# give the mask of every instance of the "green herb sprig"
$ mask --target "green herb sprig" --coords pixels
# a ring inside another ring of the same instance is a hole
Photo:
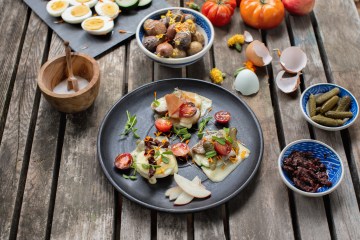
[[[173,133],[174,132],[176,137],[180,137],[181,141],[182,142],[183,142],[191,138],[191,134],[189,133],[187,128],[183,128],[175,127],[174,125],[173,129]]]
[[[203,137],[204,133],[205,132],[203,132],[207,124],[212,118],[213,117],[206,117],[208,118],[204,118],[200,121],[199,125],[199,129],[197,134],[198,138],[202,139],[201,138]]]
[[[166,156],[164,155],[171,155],[173,154],[172,151],[166,151],[162,153],[159,152],[161,151],[156,151],[154,155],[154,158],[156,158],[160,156],[162,161],[167,164],[169,163],[170,159]]]
[[[227,144],[226,143],[226,142],[225,138],[220,138],[216,136],[212,136],[212,140],[214,140],[220,144],[223,145]]]
[[[136,172],[137,174],[137,168],[136,161],[134,158],[134,160],[130,167],[132,169],[132,173],[131,171],[130,175],[122,174],[122,177],[126,179],[135,180],[137,179]]]
[[[126,111],[127,117],[127,121],[125,125],[124,130],[120,135],[121,136],[127,136],[131,131],[136,139],[141,137],[137,134],[137,130],[139,129],[135,128],[135,127],[137,123],[137,118],[135,114],[132,116],[128,110]]]
[[[230,129],[229,128],[225,128],[224,126],[223,130],[224,130],[226,137],[225,135],[225,140],[231,143],[232,144],[233,143],[233,139],[230,137],[229,132],[230,134]]]
[[[206,158],[208,158],[208,159],[216,156],[217,154],[217,152],[213,150],[205,153]]]
[[[154,95],[154,102],[153,100],[152,104],[154,107],[158,107],[160,104],[160,103],[157,99],[157,95],[155,90]]]

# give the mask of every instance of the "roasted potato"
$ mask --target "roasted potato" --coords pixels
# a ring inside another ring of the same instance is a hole
[[[167,29],[166,36],[171,42],[173,40],[176,34],[176,32],[175,28],[176,24],[174,24],[170,25]]]
[[[159,38],[155,36],[148,36],[144,37],[142,42],[145,48],[152,52],[154,52],[155,51],[157,46],[164,41],[164,38]]]
[[[189,55],[190,56],[195,54],[201,51],[203,48],[202,44],[200,42],[194,41],[195,42],[191,42],[188,49],[187,50],[187,55]]]
[[[163,23],[158,20],[155,20],[149,19],[145,21],[143,26],[145,31],[147,35],[152,36],[158,35],[161,34],[166,34],[167,29],[164,23]]]
[[[185,51],[183,50],[177,49],[179,48],[175,48],[174,47],[173,52],[171,56],[173,58],[182,58],[187,56]]]
[[[183,50],[188,48],[191,42],[191,34],[189,32],[185,32],[181,31],[176,34],[174,38],[175,47],[176,47]]]
[[[192,33],[192,41],[196,41],[201,43],[203,47],[205,44],[205,39],[203,35],[204,34],[199,33],[201,32],[196,31],[193,35]]]
[[[172,45],[167,42],[166,42],[159,44],[156,48],[156,53],[158,56],[167,58],[171,56],[173,52],[173,48]]]

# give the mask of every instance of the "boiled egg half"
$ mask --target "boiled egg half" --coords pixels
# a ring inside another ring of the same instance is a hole
[[[94,16],[96,17],[91,17],[82,22],[82,24],[81,25],[84,30],[91,34],[96,35],[104,35],[112,31],[114,27],[114,21],[110,18],[106,16]]]
[[[78,5],[86,5],[91,8],[99,1],[97,0],[69,0],[70,4],[75,6]]]
[[[92,13],[90,9],[87,5],[76,5],[78,6],[73,6],[66,9],[61,15],[62,19],[66,22],[73,24],[77,24],[82,22],[86,19],[90,17],[91,17]]]
[[[70,3],[66,0],[52,0],[47,3],[46,9],[49,14],[50,15],[54,17],[58,17],[68,8],[69,4]]]
[[[114,19],[119,15],[120,9],[119,11],[119,7],[115,2],[109,1],[99,1],[95,6],[95,10],[98,15],[102,16],[106,16],[111,18]]]

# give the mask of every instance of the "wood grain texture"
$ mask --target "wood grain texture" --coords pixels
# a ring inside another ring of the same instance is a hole
[[[101,80],[100,93],[94,104],[87,111],[77,114],[71,115],[67,115],[67,120],[58,183],[52,228],[51,239],[111,239],[114,233],[113,219],[114,217],[114,192],[113,188],[106,178],[98,162],[96,151],[96,142],[99,125],[108,109],[121,97],[123,86],[123,82],[125,54],[125,46],[121,46],[99,60],[101,76]]]
[[[284,144],[288,144],[296,140],[307,138],[311,138],[306,121],[299,110],[299,99],[301,95],[300,88],[295,93],[290,95],[282,92],[276,85],[275,80],[277,75],[282,69],[279,58],[273,51],[272,72],[273,70],[273,90],[275,90],[284,137]],[[304,197],[298,194],[293,194],[298,222],[299,233],[302,239],[330,239],[330,234],[324,204],[322,198],[310,198]],[[297,43],[308,56],[308,65],[303,71],[302,77],[305,79],[309,78],[308,82],[313,81],[326,80],[324,71],[322,67],[320,56],[317,46],[315,37],[309,17],[303,17],[308,21],[299,26],[294,34]],[[273,49],[278,48],[283,50],[290,46],[289,34],[287,30],[284,20],[276,29],[267,31],[266,39],[268,48]],[[297,21],[301,17],[294,19]],[[308,41],[305,44],[305,39]]]
[[[124,197],[122,197],[121,225],[120,234],[120,239],[126,240],[129,239],[137,239],[141,240],[150,239],[151,233],[151,210],[141,207],[137,204],[130,201]],[[128,71],[128,87],[127,91],[130,92],[140,86],[147,83],[151,83],[153,76],[153,63],[140,49],[137,44],[135,39],[131,41],[128,52],[129,52],[128,57],[129,64]]]
[[[1,161],[0,162],[0,182],[1,180],[0,190],[1,194],[0,199],[0,216],[0,239],[5,239],[9,237],[11,223],[15,206],[16,195],[19,190],[19,186],[20,174],[22,169],[28,160],[26,156],[28,138],[32,137],[29,133],[36,89],[36,77],[41,64],[46,38],[47,29],[35,15],[32,15],[30,24],[26,32],[26,37],[22,48],[22,52],[12,94],[0,150]]]
[[[359,33],[360,25],[360,20],[357,14],[354,3],[350,0],[339,1],[331,0],[326,2],[318,1],[315,7],[315,13],[322,41],[330,68],[333,74],[334,82],[346,88],[351,89],[355,97],[359,98],[360,94],[360,90],[356,86],[357,79],[360,75],[358,69],[360,57],[360,50],[358,47],[360,43]],[[331,205],[331,209],[336,232],[337,239],[360,239],[360,234],[357,227],[360,226],[360,216],[358,203],[355,195],[353,183],[350,174],[343,146],[336,143],[343,141],[338,133],[331,134],[326,134],[322,131],[317,131],[316,135],[318,139],[326,142],[336,150],[343,160],[345,168],[345,175],[342,183],[336,191],[329,196]],[[357,146],[360,144],[358,136],[354,137],[354,133],[359,132],[360,124],[355,124],[347,130],[352,133],[351,138],[352,146]],[[360,155],[359,148],[354,147],[351,154],[359,167],[359,157]],[[336,13],[337,19],[332,18],[327,14],[331,12]]]
[[[359,102],[360,96],[360,91],[358,87],[358,80],[360,76],[359,72],[360,52],[360,38],[359,34],[360,28],[360,19],[357,13],[354,5],[351,0],[341,1],[340,2],[331,0],[329,5],[322,2],[317,3],[315,10],[315,13],[323,43],[328,58],[328,62],[333,73],[333,82],[340,85],[352,92],[352,93]],[[359,139],[360,128],[359,119],[357,122],[348,129],[350,135],[353,148],[351,154],[356,164],[358,179],[360,176],[360,137]],[[336,11],[337,16],[336,20],[329,17],[322,11]],[[334,31],[334,28],[339,29],[338,31]]]
[[[230,239],[293,239],[293,233],[289,208],[287,190],[285,186],[278,175],[277,165],[276,161],[280,152],[270,94],[268,80],[264,69],[258,69],[257,74],[260,80],[260,90],[258,94],[248,97],[243,97],[238,94],[242,99],[246,101],[253,110],[260,121],[264,137],[264,153],[262,163],[257,174],[252,181],[242,192],[229,202],[229,217]],[[234,34],[238,33],[242,33],[245,29],[251,32],[255,39],[261,39],[259,32],[255,30],[246,28],[240,19],[239,10],[236,9],[232,19],[232,23],[226,27],[217,30],[214,43],[215,66],[223,71],[227,76],[223,86],[234,92],[232,85],[234,80],[233,74],[236,69],[242,66],[245,60],[244,53],[240,54],[236,51],[227,47],[227,39]]]
[[[1,55],[0,60],[0,80],[0,112],[1,116],[0,121],[0,126],[2,126],[5,119],[3,119],[4,107],[5,103],[11,80],[16,70],[18,55],[22,48],[21,43],[21,39],[24,31],[26,31],[26,25],[27,9],[26,5],[19,0],[4,0],[0,2],[1,15],[0,13],[0,51]]]

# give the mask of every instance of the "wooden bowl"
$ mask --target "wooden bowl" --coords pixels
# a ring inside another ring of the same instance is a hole
[[[38,77],[38,85],[47,101],[55,108],[59,111],[67,113],[74,113],[83,111],[90,107],[96,98],[98,94],[100,83],[100,79],[99,66],[95,59],[87,55],[79,53],[72,53],[72,62],[73,72],[75,76],[79,76],[89,81],[89,84],[84,88],[75,93],[63,94],[54,93],[53,90],[59,83],[67,78],[66,60],[65,56],[60,56],[46,62],[41,68]]]

